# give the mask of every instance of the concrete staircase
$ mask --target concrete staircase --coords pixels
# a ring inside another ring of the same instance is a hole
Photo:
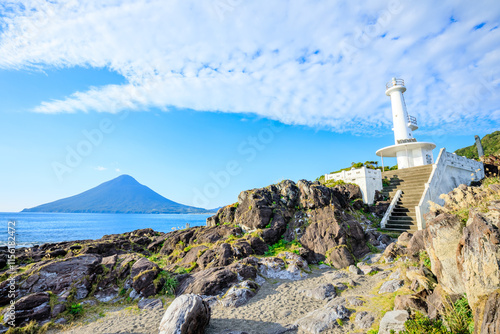
[[[418,230],[415,210],[415,206],[417,206],[424,192],[425,184],[428,180],[432,171],[433,165],[425,165],[423,166],[415,167],[398,170],[382,172],[382,178],[390,179],[390,185],[385,187],[382,192],[386,196],[392,199],[397,190],[402,190],[402,194],[390,217],[389,218],[385,228],[388,230],[392,230],[400,232],[407,231],[414,231]]]

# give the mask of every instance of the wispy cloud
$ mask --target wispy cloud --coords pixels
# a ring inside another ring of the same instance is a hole
[[[500,21],[500,5],[497,1],[465,2],[445,1],[438,4],[432,1],[414,2],[406,0],[358,2],[299,1],[201,1],[129,0],[105,2],[95,0],[58,2],[23,0],[0,8],[0,68],[17,70],[73,67],[78,66],[107,68],[124,76],[128,83],[90,88],[56,101],[42,101],[33,111],[47,113],[70,112],[117,112],[127,109],[132,110],[186,108],[203,111],[248,112],[287,123],[331,128],[337,131],[376,132],[390,124],[389,100],[384,94],[384,83],[394,76],[403,77],[409,89],[407,96],[408,108],[429,131],[445,126],[457,130],[469,131],[471,121],[484,125],[499,124],[500,29],[496,29]]]
[[[99,171],[103,171],[107,170],[107,168],[102,166],[98,166],[94,168],[95,170]]]

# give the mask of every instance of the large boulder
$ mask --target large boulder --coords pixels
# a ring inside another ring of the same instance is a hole
[[[498,291],[500,291],[500,234],[499,225],[500,221],[496,215],[492,220],[491,216],[474,212],[467,225],[464,229],[462,238],[457,252],[458,256],[458,268],[464,283],[467,296],[470,305],[477,315],[479,309],[486,317],[495,323],[498,319],[498,311],[497,306],[500,301],[495,300],[493,296],[498,296]],[[492,324],[484,321],[481,317],[475,317],[475,325],[479,333],[494,333],[490,331]],[[497,333],[500,332],[500,327],[497,327]]]
[[[497,225],[487,220],[484,216],[479,213],[475,213],[471,219],[469,224],[464,228],[463,235],[458,248],[458,267],[460,275],[463,279],[470,305],[474,306],[482,296],[487,296],[500,288],[500,232],[498,227],[499,221],[495,222]]]
[[[465,287],[458,269],[457,260],[457,253],[458,245],[462,237],[463,225],[459,218],[455,215],[443,213],[426,222],[427,227],[425,231],[424,242],[426,250],[429,255],[431,262],[431,269],[440,284],[446,293],[452,295],[463,295],[466,291]]]
[[[187,294],[176,298],[167,309],[161,321],[159,329],[159,334],[199,334],[204,333],[205,329],[208,325],[210,320],[210,307],[200,296],[192,294]]]

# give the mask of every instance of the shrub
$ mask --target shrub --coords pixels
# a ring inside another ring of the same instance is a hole
[[[299,253],[298,248],[302,247],[300,243],[296,240],[289,242],[281,238],[278,242],[273,245],[269,246],[268,252],[267,250],[264,255],[267,256],[274,256],[282,252],[286,251],[290,251],[297,254]]]
[[[83,307],[80,303],[76,304],[77,303],[70,305],[69,313],[73,315],[79,315],[83,313]]]
[[[176,277],[172,276],[169,272],[165,271],[161,271],[158,276],[156,280],[158,280],[158,281],[162,278],[166,281],[160,291],[160,294],[164,294],[173,295],[178,285],[178,282]]]
[[[470,309],[466,295],[452,304],[448,302],[444,304],[444,308],[443,317],[446,323],[450,329],[452,333],[459,334],[467,334],[474,333],[474,322],[471,307]]]
[[[418,334],[422,333],[441,334],[470,334],[474,333],[474,323],[471,309],[468,304],[467,298],[465,296],[453,304],[449,302],[445,302],[443,311],[441,311],[441,316],[442,320],[431,320],[419,312],[417,312],[405,322],[405,331],[401,332],[401,334]]]
[[[429,269],[431,269],[431,262],[428,253],[424,250],[422,250],[419,254],[420,261]]]
[[[436,334],[448,334],[448,331],[441,320],[431,320],[425,316],[421,313],[417,311],[414,315],[410,317],[410,319],[405,322],[405,330],[399,333],[404,334],[419,334],[423,333]]]

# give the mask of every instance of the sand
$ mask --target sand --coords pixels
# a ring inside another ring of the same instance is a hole
[[[233,331],[244,331],[250,334],[293,333],[305,333],[299,329],[287,330],[287,326],[311,312],[324,306],[327,302],[308,297],[298,291],[305,289],[313,288],[323,283],[331,283],[346,282],[348,278],[332,279],[337,270],[331,269],[316,269],[305,279],[298,281],[294,281],[270,279],[262,285],[257,295],[246,304],[237,308],[225,308],[219,305],[212,306],[212,318],[205,334],[224,334]],[[105,316],[87,324],[62,330],[53,330],[48,333],[80,334],[99,333],[113,334],[117,333],[126,334],[158,333],[158,328],[166,307],[158,310],[119,309],[107,312]],[[341,297],[358,296],[367,301],[373,295],[373,290],[389,275],[390,269],[373,276],[357,275],[341,270],[360,285],[341,291]],[[322,333],[334,333],[363,332],[356,331],[351,321],[345,321],[343,326]],[[347,307],[351,310],[367,309],[368,304],[361,307]]]

